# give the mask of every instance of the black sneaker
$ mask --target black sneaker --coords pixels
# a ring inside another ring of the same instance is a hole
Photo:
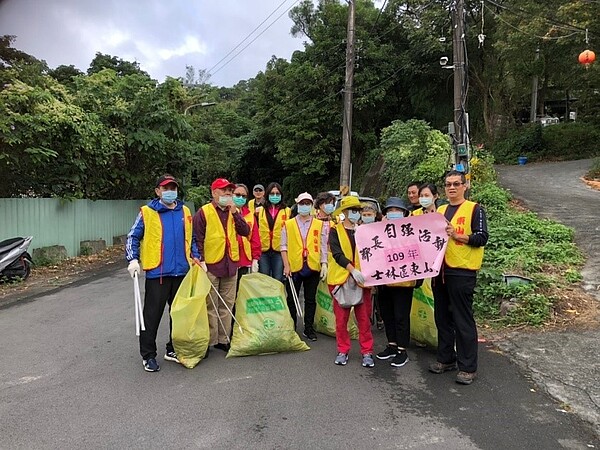
[[[317,336],[315,331],[312,329],[306,329],[306,327],[303,333],[303,336],[312,341],[316,341],[317,340]]]
[[[155,358],[151,358],[147,360],[143,360],[144,370],[148,372],[157,372],[161,369],[160,368]]]
[[[405,365],[409,360],[406,350],[399,350],[399,351],[392,360],[390,364],[394,367],[401,367]]]
[[[167,351],[164,356],[163,359],[167,361],[171,361],[174,362],[179,363],[179,361],[178,359],[175,351]]]
[[[230,348],[230,346],[229,344],[225,344],[219,343],[213,346],[215,347],[213,348],[217,349],[222,350],[226,352],[228,352]]]
[[[384,360],[386,360],[394,357],[398,354],[398,350],[397,346],[387,345],[385,349],[381,352],[380,352],[376,355],[377,359]]]

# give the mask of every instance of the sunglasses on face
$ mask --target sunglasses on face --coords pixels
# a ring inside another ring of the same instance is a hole
[[[253,192],[263,192],[263,190],[259,188],[257,188],[253,190],[255,191]]]
[[[233,195],[236,197],[241,198],[239,197],[243,198],[247,198],[247,195],[239,193],[234,193]]]
[[[452,187],[458,187],[464,184],[465,183],[456,181],[454,182],[447,182],[443,185],[447,188]]]

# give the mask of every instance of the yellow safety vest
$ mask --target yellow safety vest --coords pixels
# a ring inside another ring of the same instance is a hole
[[[286,220],[285,225],[287,233],[287,253],[291,272],[298,272],[302,269],[304,260],[306,260],[308,265],[311,270],[316,271],[320,270],[321,237],[323,225],[323,221],[317,219],[311,218],[311,222],[305,242],[302,236],[296,218]]]
[[[272,232],[270,229],[266,214],[270,214],[264,206],[259,215],[259,232],[261,243],[261,249],[263,253],[272,249],[279,252],[280,251],[281,233],[282,228],[290,215],[290,208],[286,208],[278,210]]]
[[[231,260],[235,262],[239,261],[239,247],[232,213],[228,210],[227,229],[226,233],[219,216],[213,203],[208,203],[202,207],[206,221],[206,229],[203,252],[204,261],[209,264],[214,264],[220,262],[225,256],[225,249],[229,248],[229,256]]]
[[[249,226],[250,232],[248,236],[241,236],[242,245],[242,249],[244,253],[248,260],[252,260],[252,256],[251,243],[250,241],[252,236],[252,232],[255,224],[255,218],[254,214],[251,209],[243,218]]]
[[[327,284],[332,285],[339,285],[344,284],[350,274],[346,268],[339,265],[333,257],[331,250],[328,251],[328,267]],[[335,227],[344,256],[350,260],[356,269],[360,270],[360,261],[357,248],[355,247],[354,257],[351,257],[352,253],[352,248],[349,236],[344,226],[340,223]]]
[[[144,225],[144,235],[140,245],[140,259],[143,271],[148,271],[159,267],[162,263],[163,234],[162,223],[158,212],[146,205],[140,208]],[[192,216],[188,207],[184,205],[182,208],[184,216],[183,224],[184,228],[185,244],[185,254],[191,266],[191,262],[192,220]]]
[[[475,247],[450,239],[446,251],[445,258],[445,262],[448,267],[473,270],[478,270],[482,264],[484,252],[484,247]],[[468,235],[472,234],[471,222],[476,203],[465,200],[458,208],[451,222],[457,234]],[[448,205],[441,205],[436,211],[444,215]]]
[[[421,207],[417,209],[412,211],[411,214],[411,215],[416,216],[425,214],[424,213],[424,208]]]

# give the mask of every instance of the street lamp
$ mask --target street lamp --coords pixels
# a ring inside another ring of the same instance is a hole
[[[194,107],[205,107],[212,106],[216,105],[216,102],[203,102],[201,103],[193,104],[185,108],[183,115],[187,115],[188,110]]]

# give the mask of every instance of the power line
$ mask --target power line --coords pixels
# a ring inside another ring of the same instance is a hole
[[[211,75],[214,75],[220,71],[236,58],[240,54],[254,42],[272,26],[300,0],[295,0],[288,8],[279,15],[265,28],[253,39],[235,54],[220,67],[216,71],[211,73]]]
[[[208,74],[223,61],[232,53],[244,43],[256,31],[278,10],[289,0],[283,0],[270,14],[245,37],[231,50],[222,58],[207,71]]]

